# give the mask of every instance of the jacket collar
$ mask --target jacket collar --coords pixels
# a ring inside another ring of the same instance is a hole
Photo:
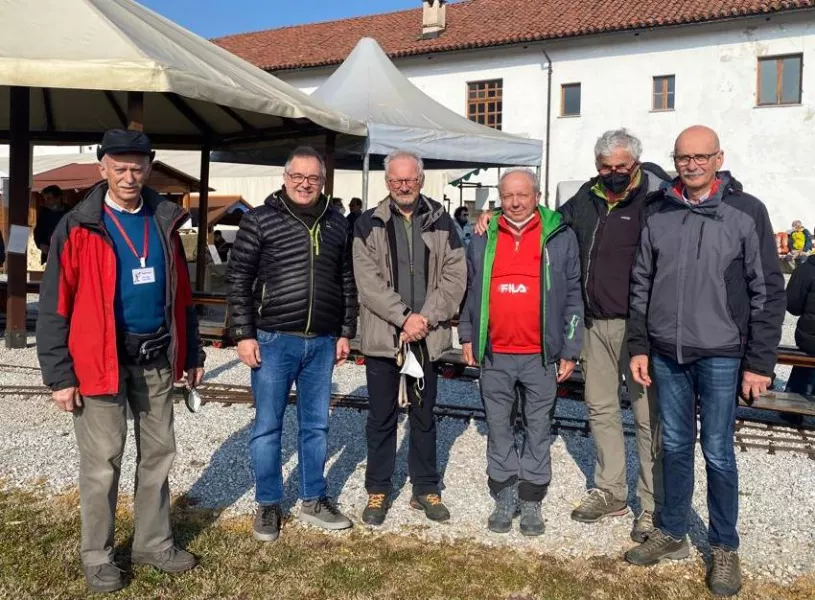
[[[144,204],[153,214],[160,229],[166,233],[184,218],[189,216],[188,212],[178,205],[166,200],[151,188],[146,187],[142,188],[142,197]],[[73,209],[72,213],[79,223],[91,227],[101,228],[104,203],[109,187],[107,183],[103,181],[90,190],[83,201]]]
[[[730,171],[720,171],[717,175],[718,183],[715,187],[710,197],[703,202],[697,205],[688,204],[683,195],[684,186],[678,176],[671,182],[665,183],[661,186],[661,190],[665,198],[694,212],[713,212],[717,210],[719,205],[724,197],[734,194],[738,194],[742,192],[742,184],[732,177]]]
[[[440,218],[445,213],[444,208],[441,204],[421,194],[420,194],[418,202],[416,214],[422,221],[422,230],[426,230]],[[372,216],[386,223],[392,218],[393,212],[391,205],[392,202],[390,194],[377,204]]]

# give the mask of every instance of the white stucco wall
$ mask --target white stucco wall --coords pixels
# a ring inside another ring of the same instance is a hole
[[[396,64],[413,83],[442,104],[463,115],[468,81],[502,78],[504,94],[504,130],[545,140],[547,93],[547,62],[542,49],[552,58],[553,88],[549,191],[553,205],[558,182],[585,179],[594,174],[592,147],[600,132],[625,125],[641,138],[645,149],[643,159],[653,161],[672,171],[670,155],[675,137],[684,127],[700,122],[718,130],[725,153],[725,165],[744,185],[746,190],[766,201],[775,230],[787,229],[794,218],[800,218],[810,227],[815,227],[815,203],[810,199],[815,183],[815,10],[768,18],[741,19],[719,24],[657,29],[649,32],[608,35],[553,43],[433,55],[399,60]],[[757,57],[803,53],[803,100],[799,106],[756,107]],[[676,75],[675,111],[651,112],[652,77],[662,75]],[[279,77],[310,93],[331,74],[332,68],[275,73]],[[560,84],[580,82],[582,86],[580,117],[560,117]],[[448,194],[457,206],[458,191],[448,189]],[[494,184],[495,171],[481,180]],[[468,189],[464,198],[474,199],[474,192]]]

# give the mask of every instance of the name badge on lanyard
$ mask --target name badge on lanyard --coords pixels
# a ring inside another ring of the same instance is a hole
[[[135,247],[114,213],[105,205],[105,211],[117,227],[129,248],[140,262],[140,268],[132,269],[132,277],[134,285],[142,285],[155,283],[156,280],[154,267],[147,267],[146,262],[148,254],[149,236],[149,216],[145,214],[144,223],[144,240],[143,251],[141,255],[136,251]]]

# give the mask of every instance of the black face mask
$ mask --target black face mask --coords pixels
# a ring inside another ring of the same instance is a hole
[[[630,174],[623,174],[614,172],[606,175],[600,175],[602,181],[605,188],[615,194],[619,194],[626,190],[630,184],[632,175]]]

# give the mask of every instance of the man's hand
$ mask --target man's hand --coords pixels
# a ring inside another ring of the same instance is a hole
[[[238,342],[237,348],[239,359],[248,366],[253,369],[259,367],[261,362],[260,348],[256,339],[245,339]]]
[[[575,361],[564,359],[560,359],[559,364],[557,380],[557,383],[561,383],[569,378],[575,369],[576,363]]]
[[[68,412],[72,412],[83,406],[78,387],[69,387],[64,389],[52,392],[52,397],[54,401],[61,410]]]
[[[417,313],[412,313],[406,320],[402,327],[402,341],[413,342],[419,341],[427,336],[429,329],[429,322],[425,317]]]
[[[350,343],[349,339],[344,337],[339,337],[336,343],[336,365],[341,366],[345,363],[347,359],[350,354]]]
[[[647,355],[638,355],[631,358],[630,365],[630,371],[635,382],[645,387],[650,387],[652,381],[649,375],[649,359]]]
[[[203,379],[204,375],[204,368],[200,367],[195,368],[186,370],[186,383],[188,388],[192,389],[198,387],[201,383]]]
[[[462,356],[464,360],[467,365],[472,367],[476,366],[476,361],[473,352],[472,343],[462,343]]]
[[[480,235],[484,235],[494,214],[490,211],[484,211],[479,217],[476,224],[474,229],[476,233]]]
[[[768,389],[772,381],[770,377],[757,374],[749,371],[745,371],[742,378],[741,393],[744,400],[751,403],[759,398],[761,394],[765,393]]]

